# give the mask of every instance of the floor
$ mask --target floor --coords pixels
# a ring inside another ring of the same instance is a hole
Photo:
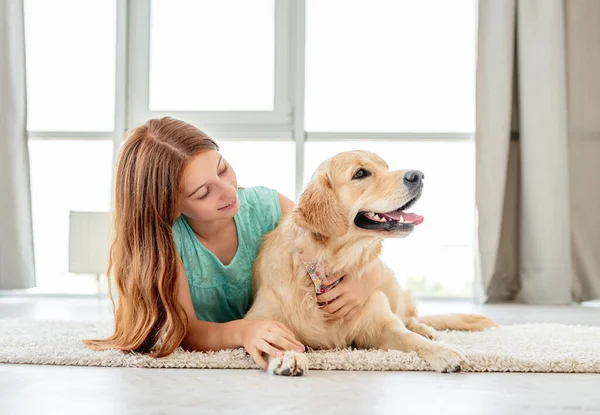
[[[313,371],[304,378],[278,378],[258,371],[100,368],[21,365],[0,365],[0,411],[2,415],[25,414],[145,414],[295,413],[328,414],[398,413],[441,414],[451,413],[470,414],[542,414],[600,413],[600,375],[562,374],[480,374],[464,373],[447,375],[425,372],[332,372]],[[544,307],[517,305],[500,305],[478,306],[464,302],[421,302],[420,309],[423,314],[446,312],[476,312],[486,314],[502,324],[534,322],[558,322],[568,324],[600,325],[600,308],[594,306],[582,307]],[[92,299],[0,297],[0,317],[15,317],[90,320],[110,320],[110,308],[107,300]]]

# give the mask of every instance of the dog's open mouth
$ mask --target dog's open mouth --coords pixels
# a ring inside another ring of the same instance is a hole
[[[416,226],[423,222],[424,218],[417,214],[410,212],[405,212],[417,201],[418,197],[415,197],[404,205],[394,211],[384,212],[363,211],[359,212],[355,219],[356,226],[368,230],[383,230],[387,231],[400,230],[412,230]]]

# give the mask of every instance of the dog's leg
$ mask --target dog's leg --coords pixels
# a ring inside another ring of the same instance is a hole
[[[449,372],[456,372],[461,370],[461,365],[466,359],[465,355],[459,350],[449,346],[434,342],[424,337],[405,328],[399,320],[391,321],[385,326],[381,338],[380,336],[378,347],[386,350],[393,349],[407,352],[414,351],[420,357],[429,363],[435,371],[444,373]]]
[[[386,296],[382,293],[375,292],[365,305],[365,313],[362,321],[370,325],[358,328],[355,341],[359,346],[368,348],[372,347],[387,350],[398,350],[408,352],[414,352],[431,365],[433,369],[439,372],[455,372],[461,370],[461,365],[466,359],[465,355],[460,351],[450,346],[434,342],[423,336],[408,330],[400,318],[391,312]]]
[[[403,291],[401,294],[404,304],[402,308],[402,312],[397,314],[404,323],[407,329],[423,336],[434,341],[437,338],[438,334],[436,330],[420,321],[417,315],[417,310],[414,298],[410,292]]]
[[[417,308],[414,298],[410,292],[402,290],[395,277],[392,274],[395,293],[393,297],[397,299],[397,306],[393,311],[404,323],[407,329],[429,339],[434,340],[438,337],[438,332],[432,327],[420,321],[417,312]]]
[[[417,318],[411,317],[403,320],[406,328],[411,331],[434,341],[438,336],[438,332],[431,327],[418,321]]]

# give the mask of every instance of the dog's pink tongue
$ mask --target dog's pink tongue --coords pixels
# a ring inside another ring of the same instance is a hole
[[[414,225],[418,225],[424,221],[424,217],[416,214],[414,213],[405,213],[402,215],[405,221],[413,223]]]
[[[401,218],[399,217],[402,216],[405,222],[409,222],[415,225],[418,225],[423,222],[424,218],[421,216],[414,213],[411,213],[395,211],[394,212],[390,212],[385,214],[385,216],[387,216],[397,221]]]

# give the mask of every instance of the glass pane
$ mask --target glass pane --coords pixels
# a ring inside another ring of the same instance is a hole
[[[114,123],[116,22],[116,0],[25,0],[26,63],[27,67],[28,114],[28,129],[34,131],[112,131]]]
[[[291,141],[226,141],[217,139],[223,155],[232,166],[236,173],[239,185],[244,187],[261,186],[273,188],[290,199],[295,200],[295,144]]]
[[[366,141],[350,141],[306,142],[306,159],[305,182],[309,180],[313,172],[321,162],[339,152],[359,149],[371,151],[381,155],[392,169],[418,169],[425,173],[425,185],[422,199],[410,210],[424,216],[425,220],[407,239],[387,239],[384,244],[383,260],[393,269],[403,286],[412,288],[416,294],[451,296],[471,296],[474,273],[475,193],[474,188],[475,169],[474,142],[378,142]]]
[[[275,35],[274,0],[152,0],[151,4],[149,105],[151,110],[204,110],[208,111],[249,110],[274,110],[274,45]]]
[[[474,95],[476,40],[476,0],[375,0],[367,2],[358,0],[307,0],[306,56],[306,127],[308,131],[437,132],[469,132],[474,130]]]
[[[37,290],[44,292],[75,293],[95,293],[97,289],[96,279],[92,276],[70,274],[68,270],[69,240],[69,211],[108,211],[110,207],[112,172],[113,146],[111,141],[41,140],[29,140],[31,171],[33,222],[37,285]]]

